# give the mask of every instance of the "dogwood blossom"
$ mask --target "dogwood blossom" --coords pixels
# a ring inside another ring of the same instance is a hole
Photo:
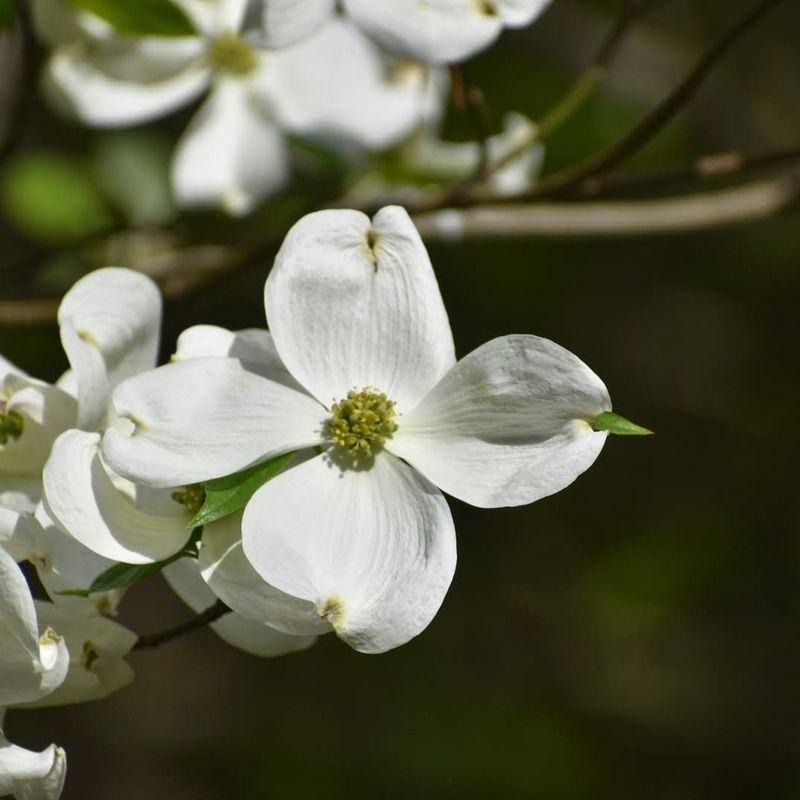
[[[34,701],[53,692],[65,679],[69,664],[69,656],[64,640],[49,627],[40,635],[35,606],[23,574],[12,557],[0,546],[0,796],[12,795],[19,800],[55,800],[61,795],[67,765],[64,751],[53,745],[38,753],[11,744],[3,733],[3,719],[6,707]]]
[[[59,309],[60,335],[77,383],[79,428],[69,430],[57,437],[43,471],[46,515],[83,546],[109,560],[144,564],[166,558],[180,550],[188,538],[187,524],[192,514],[173,499],[171,491],[155,492],[124,479],[108,468],[98,452],[103,430],[129,422],[119,420],[109,407],[110,391],[125,378],[156,366],[161,314],[161,292],[149,278],[131,270],[110,267],[93,272],[78,281],[65,295]]]
[[[53,442],[60,433],[76,424],[77,406],[74,399],[62,389],[31,377],[4,359],[0,358],[0,543],[10,547],[12,541],[29,536],[30,517],[41,495],[41,473]]]
[[[0,796],[11,796],[18,800],[56,800],[61,796],[66,776],[66,755],[63,749],[52,744],[41,752],[34,752],[10,743],[3,732],[3,719],[5,711],[0,708]]]
[[[364,31],[392,51],[424,62],[438,64],[463,61],[489,46],[505,27],[516,28],[527,26],[543,12],[551,0],[343,0],[342,8]],[[294,40],[315,29],[335,9],[332,1],[319,0],[261,0],[268,31],[271,24],[277,27],[279,39]]]
[[[318,615],[356,649],[377,653],[407,641],[431,622],[450,583],[457,562],[453,521],[441,490],[476,506],[491,507],[529,503],[566,487],[597,458],[607,434],[593,431],[593,421],[611,406],[605,385],[578,358],[552,342],[530,335],[505,336],[487,343],[457,363],[448,320],[425,247],[405,210],[389,206],[371,219],[356,211],[322,211],[303,218],[287,235],[265,287],[266,308],[275,347],[293,381],[280,383],[248,370],[238,359],[196,358],[144,373],[118,386],[113,399],[117,413],[133,422],[132,431],[108,430],[104,439],[104,456],[121,475],[156,486],[200,482],[230,473],[285,452],[316,446],[323,452],[268,481],[249,501],[243,517],[243,551],[262,578],[276,589],[313,605]]]
[[[231,214],[246,214],[261,200],[280,189],[288,180],[288,151],[284,133],[347,142],[366,149],[384,149],[408,135],[423,118],[439,112],[441,81],[429,80],[429,70],[418,64],[389,65],[381,51],[349,21],[330,17],[310,37],[279,49],[266,49],[263,33],[245,26],[247,0],[220,0],[214,3],[181,2],[199,32],[195,37],[119,37],[105,28],[100,36],[83,31],[73,42],[55,49],[46,72],[50,93],[57,103],[90,125],[115,127],[137,124],[163,116],[209,93],[178,145],[172,165],[172,185],[178,201],[187,206],[221,206]]]

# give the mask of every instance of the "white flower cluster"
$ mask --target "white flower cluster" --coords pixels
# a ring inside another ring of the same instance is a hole
[[[175,148],[171,169],[172,193],[182,207],[218,207],[234,215],[248,214],[262,201],[284,188],[290,179],[290,137],[323,141],[346,157],[393,147],[421,129],[430,137],[440,124],[449,78],[441,64],[463,60],[489,45],[505,26],[522,26],[534,20],[548,0],[347,0],[338,11],[333,0],[172,0],[192,22],[196,36],[124,36],[95,14],[75,10],[68,0],[32,0],[33,19],[40,39],[53,50],[43,77],[46,93],[57,108],[89,125],[108,128],[133,126],[159,119],[206,96]],[[516,168],[528,174],[530,164]],[[451,158],[465,157],[457,150]]]
[[[29,377],[5,361],[0,369],[0,706],[77,702],[104,696],[132,680],[124,659],[137,637],[111,620],[122,598],[122,587],[74,596],[115,565],[156,565],[185,602],[200,613],[221,599],[232,611],[213,623],[218,635],[244,650],[267,657],[308,648],[318,635],[332,631],[358,651],[376,654],[398,646],[420,633],[437,613],[454,573],[457,551],[453,521],[442,491],[480,508],[527,504],[564,488],[593,463],[607,438],[594,424],[611,406],[605,386],[578,358],[552,342],[528,334],[495,338],[457,362],[450,327],[427,251],[405,210],[387,206],[372,219],[355,210],[320,211],[304,217],[288,233],[265,285],[268,327],[234,332],[208,325],[193,326],[181,335],[171,363],[156,368],[162,307],[158,288],[142,274],[121,268],[103,268],[79,280],[62,300],[58,316],[62,342],[72,369],[54,386]],[[9,745],[0,741],[0,791],[23,797],[57,797],[63,780],[64,754],[55,747],[37,755]],[[51,600],[34,602],[17,561],[32,564]],[[222,493],[229,501],[228,513],[207,514]]]

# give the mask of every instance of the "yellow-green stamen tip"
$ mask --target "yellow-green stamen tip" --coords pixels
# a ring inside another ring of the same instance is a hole
[[[398,427],[395,421],[395,403],[373,388],[367,387],[359,391],[351,390],[346,398],[334,404],[332,408],[332,416],[328,423],[329,433],[334,442],[355,457],[370,457],[384,445],[386,438],[391,437]]]
[[[205,501],[206,495],[204,486],[198,484],[194,484],[184,488],[184,489],[173,492],[171,496],[174,501],[184,506],[191,515],[196,515],[203,505]]]
[[[215,71],[236,76],[245,76],[250,74],[257,68],[258,60],[255,51],[244,40],[233,34],[222,34],[214,40],[208,52],[208,57],[211,68]]]
[[[9,439],[16,440],[22,435],[24,427],[24,421],[21,415],[14,411],[9,412],[5,414],[0,411],[0,445],[4,445],[8,443]]]

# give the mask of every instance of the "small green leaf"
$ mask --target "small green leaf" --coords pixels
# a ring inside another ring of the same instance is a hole
[[[145,580],[157,574],[165,567],[183,557],[198,557],[197,545],[202,535],[202,526],[193,530],[191,535],[182,549],[177,553],[167,559],[152,563],[139,565],[123,563],[116,563],[96,577],[88,589],[77,589],[61,591],[59,595],[87,597],[91,594],[129,587]]]
[[[118,32],[125,35],[151,35],[173,37],[196,35],[194,27],[183,10],[170,0],[67,0],[74,8],[92,13],[109,23]]]
[[[0,0],[0,30],[9,29],[13,28],[18,12],[18,0]]]
[[[269,460],[229,476],[210,481],[206,485],[206,498],[204,504],[191,522],[192,526],[202,526],[226,516],[244,507],[251,497],[261,486],[284,470],[295,456],[293,452]]]
[[[654,432],[634,423],[612,412],[604,412],[598,416],[594,422],[593,427],[595,431],[606,431],[612,434],[638,436],[650,435]]]
[[[76,161],[54,153],[41,151],[26,153],[13,160],[4,172],[0,186],[0,200],[9,217],[25,234],[48,241],[66,241],[93,235],[108,229],[113,223],[113,216],[87,172]]]

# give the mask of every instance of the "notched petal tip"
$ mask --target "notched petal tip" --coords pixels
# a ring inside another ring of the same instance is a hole
[[[347,618],[347,610],[345,601],[341,598],[336,596],[331,596],[318,606],[318,613],[321,618],[337,631],[343,626]]]

